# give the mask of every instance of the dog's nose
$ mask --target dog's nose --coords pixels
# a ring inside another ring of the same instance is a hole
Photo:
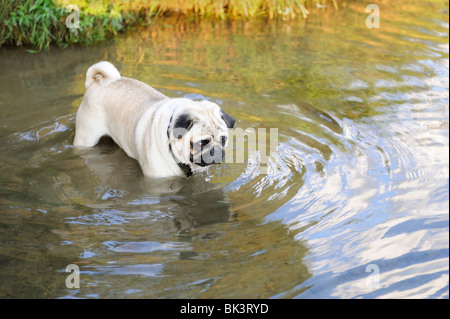
[[[215,147],[211,148],[210,152],[210,156],[213,157],[215,152],[215,148],[213,148]]]

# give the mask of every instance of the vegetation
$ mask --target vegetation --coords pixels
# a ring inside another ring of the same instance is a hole
[[[206,17],[220,19],[255,17],[278,18],[287,19],[306,18],[309,13],[307,7],[313,4],[323,4],[328,1],[337,7],[336,0],[156,0],[152,1],[140,0],[97,0],[93,1],[79,0],[0,0],[0,45],[23,45],[32,47],[37,50],[48,49],[51,43],[63,46],[73,43],[90,44],[102,41],[131,26],[150,24],[154,19],[172,15],[180,15],[190,18]],[[73,23],[73,28],[68,28],[67,23]]]

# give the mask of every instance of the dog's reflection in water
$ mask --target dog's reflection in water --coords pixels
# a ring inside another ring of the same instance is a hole
[[[230,221],[230,205],[227,201],[222,189],[216,185],[205,181],[204,177],[195,175],[189,177],[151,178],[144,176],[138,162],[129,157],[125,153],[111,138],[103,137],[95,147],[78,150],[89,170],[98,177],[99,182],[103,188],[108,188],[124,195],[115,199],[122,210],[136,211],[137,207],[140,211],[144,208],[150,211],[157,211],[166,216],[170,216],[169,221],[165,218],[161,219],[163,224],[155,227],[161,227],[168,231],[178,231],[211,224]]]

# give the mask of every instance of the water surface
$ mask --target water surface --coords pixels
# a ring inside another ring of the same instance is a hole
[[[403,3],[398,1],[381,4],[381,29],[366,29],[365,4],[347,4],[338,9],[315,10],[305,22],[232,21],[228,22],[168,21],[95,47],[52,48],[49,52],[30,54],[20,49],[1,49],[0,62],[0,297],[46,298],[448,298],[449,183],[448,94],[448,4],[443,1]],[[84,79],[87,68],[101,59],[113,62],[124,76],[138,78],[171,97],[213,100],[237,119],[237,128],[279,128],[277,155],[270,158],[266,175],[262,173],[257,152],[249,151],[243,163],[226,163],[187,179],[174,178],[155,180],[144,178],[137,163],[106,138],[94,149],[80,152],[72,148],[76,112],[84,93]],[[80,266],[80,289],[67,289],[65,267],[71,263]]]

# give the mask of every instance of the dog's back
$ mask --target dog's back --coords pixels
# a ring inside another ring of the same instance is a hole
[[[93,65],[87,70],[85,86],[86,86],[86,92],[82,102],[78,110],[76,124],[77,128],[74,143],[75,146],[95,146],[102,135],[109,135],[131,158],[136,153],[134,141],[134,132],[139,119],[145,111],[168,97],[153,88],[145,83],[137,80],[121,76],[118,70],[110,63],[106,61],[102,61]]]

